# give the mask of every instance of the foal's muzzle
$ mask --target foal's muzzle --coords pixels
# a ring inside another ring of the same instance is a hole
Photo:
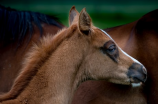
[[[144,83],[146,81],[147,77],[147,73],[146,68],[142,65],[137,63],[133,63],[129,68],[129,69],[127,74],[130,79],[131,83],[138,83],[143,82]]]

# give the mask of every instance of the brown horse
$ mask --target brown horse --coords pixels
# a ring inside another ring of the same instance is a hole
[[[143,98],[146,98],[148,104],[158,104],[158,75],[157,70],[158,66],[157,61],[158,63],[158,47],[157,49],[158,41],[158,9],[157,9],[143,16],[143,17],[136,21],[125,25],[115,27],[107,29],[103,29],[108,32],[120,47],[126,52],[133,57],[137,59],[142,63],[143,63],[148,70],[147,69],[148,74],[148,78],[144,88],[133,88],[130,86],[126,86],[114,84],[110,83],[106,81],[96,81],[98,82],[92,81],[86,82],[81,85],[77,91],[73,100],[72,104],[146,104],[141,102],[146,99]]]
[[[18,74],[23,62],[22,60],[23,60],[25,55],[32,45],[32,43],[39,41],[41,37],[42,37],[49,34],[52,35],[56,34],[63,26],[56,21],[58,20],[54,17],[51,17],[43,14],[32,12],[21,11],[17,11],[13,9],[0,6],[0,55],[0,82],[0,92],[5,92],[9,91],[12,85],[15,78]]]
[[[54,36],[48,35],[39,42],[32,47],[25,60],[21,72],[16,79],[10,91],[0,96],[1,104],[17,104],[21,103],[40,104],[52,103],[53,104],[70,104],[73,96],[74,92],[81,83],[87,80],[101,80],[105,79],[110,82],[117,83],[125,85],[137,84],[141,86],[141,82],[145,82],[146,78],[146,70],[143,65],[120,49],[114,41],[110,36],[100,29],[92,25],[91,19],[87,12],[83,9],[80,14],[78,12],[73,5],[70,11],[69,16],[69,28],[63,29]]]

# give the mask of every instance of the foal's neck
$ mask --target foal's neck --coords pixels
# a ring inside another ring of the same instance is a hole
[[[25,89],[20,95],[18,98],[20,102],[28,101],[28,103],[35,104],[37,103],[38,104],[42,103],[47,104],[51,103],[54,104],[70,104],[72,99],[72,97],[79,83],[82,79],[82,74],[85,73],[81,70],[79,70],[81,65],[81,63],[83,60],[83,50],[81,49],[87,49],[82,47],[86,45],[78,45],[78,41],[69,41],[71,42],[64,41],[56,50],[56,51],[52,53],[52,54],[39,70],[37,73],[26,88]]]

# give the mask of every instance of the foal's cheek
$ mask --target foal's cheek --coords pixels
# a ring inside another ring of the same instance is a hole
[[[103,62],[103,60],[106,61],[103,56],[99,53],[97,52],[93,52],[95,53],[90,53],[92,54],[87,57],[86,58],[86,62],[84,63],[88,63],[84,65],[86,65],[85,68],[87,69],[88,73],[89,73],[94,76],[91,77],[94,77],[94,79],[97,77],[102,76],[104,69],[106,69],[105,65],[106,66],[105,64],[107,64]]]

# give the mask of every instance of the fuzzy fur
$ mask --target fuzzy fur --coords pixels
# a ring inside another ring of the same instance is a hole
[[[106,42],[110,40],[111,41],[110,37],[106,36],[101,30],[92,25],[90,16],[86,12],[84,8],[79,15],[77,12],[74,18],[70,16],[70,20],[74,22],[70,23],[70,28],[64,29],[57,33],[54,37],[49,35],[43,38],[40,43],[34,45],[30,52],[28,54],[25,61],[21,72],[15,81],[13,86],[9,92],[5,94],[0,96],[0,101],[4,104],[17,104],[21,103],[38,104],[47,104],[51,103],[56,104],[70,104],[74,93],[78,86],[83,82],[90,79],[97,80],[102,80],[102,79],[113,82],[118,83],[129,85],[131,81],[127,75],[128,68],[135,62],[131,58],[126,55],[119,48],[119,55],[117,63],[113,61],[110,57],[105,54],[101,52],[100,47],[103,47]],[[86,24],[84,24],[84,21],[89,22]],[[87,32],[82,32],[84,27],[84,31],[89,31]],[[77,10],[73,7],[73,11]]]

